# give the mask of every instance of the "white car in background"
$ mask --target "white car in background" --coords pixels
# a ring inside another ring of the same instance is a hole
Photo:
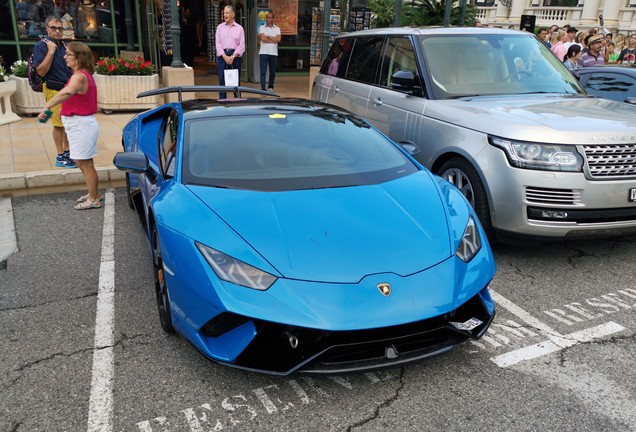
[[[458,187],[474,207],[489,235],[502,241],[525,239],[548,240],[619,235],[636,232],[636,106],[587,96],[577,80],[535,36],[526,32],[488,28],[387,28],[345,34],[336,39],[313,84],[312,98],[345,108],[363,117],[397,142],[412,141],[416,146],[416,160]]]

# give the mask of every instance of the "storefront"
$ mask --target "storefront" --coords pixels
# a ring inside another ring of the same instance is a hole
[[[139,2],[130,0],[0,0],[0,54],[4,59],[4,64],[8,65],[18,59],[25,59],[31,54],[34,45],[42,36],[46,35],[45,21],[47,16],[54,15],[62,21],[64,29],[64,40],[69,41],[75,40],[87,43],[97,56],[113,56],[124,50],[140,50],[142,30],[140,19]]]

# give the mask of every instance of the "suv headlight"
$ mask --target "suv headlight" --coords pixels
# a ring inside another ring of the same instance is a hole
[[[470,216],[461,240],[455,253],[455,255],[467,263],[478,253],[481,248],[482,244],[480,237],[478,228],[476,223],[472,216]]]
[[[517,141],[504,139],[490,136],[489,141],[491,144],[504,150],[511,165],[518,168],[539,170],[577,172],[582,172],[583,158],[573,145],[549,144]]]
[[[263,291],[268,289],[277,279],[277,277],[247,264],[221,252],[197,242],[195,244],[206,260],[220,279],[242,286]]]

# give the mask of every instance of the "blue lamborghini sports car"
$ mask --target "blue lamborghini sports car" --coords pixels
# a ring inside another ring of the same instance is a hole
[[[176,331],[209,359],[234,367],[281,375],[292,373],[338,373],[399,365],[445,352],[466,339],[482,337],[496,313],[487,287],[495,273],[495,261],[481,226],[468,202],[455,187],[421,166],[408,154],[418,151],[412,143],[396,144],[363,120],[334,106],[304,100],[252,97],[223,100],[201,99],[170,103],[135,116],[123,130],[124,152],[115,155],[114,165],[126,171],[129,204],[138,211],[148,237],[154,265],[155,287],[161,325],[166,332]],[[164,88],[152,92],[220,90],[263,94],[258,89],[215,87]]]

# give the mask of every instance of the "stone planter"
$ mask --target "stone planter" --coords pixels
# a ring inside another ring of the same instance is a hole
[[[19,116],[13,112],[11,104],[11,97],[16,91],[17,87],[15,81],[8,80],[10,81],[0,82],[0,125],[6,124],[20,120]]]
[[[157,107],[160,103],[160,95],[137,99],[137,94],[146,91],[159,88],[159,75],[157,74],[147,76],[109,75],[93,74],[97,88],[97,97],[98,107],[108,114],[114,110],[144,110]]]
[[[17,89],[13,96],[15,111],[20,114],[38,114],[42,109],[45,103],[45,99],[43,93],[32,90],[27,78],[22,78],[14,76],[10,76],[10,80],[16,82]]]

